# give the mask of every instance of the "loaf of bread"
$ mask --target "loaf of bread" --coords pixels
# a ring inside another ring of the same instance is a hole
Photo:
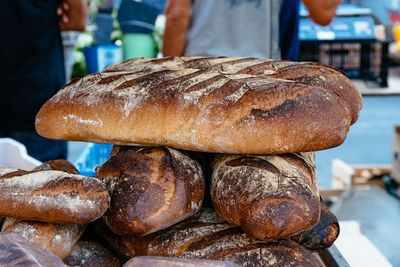
[[[95,220],[104,214],[108,207],[110,199],[108,191],[104,183],[95,178],[82,176],[54,170],[40,171],[26,171],[8,168],[0,167],[0,216],[17,218],[19,219],[58,223],[71,223],[84,224]]]
[[[164,69],[183,69],[185,68],[216,71],[225,74],[235,74],[264,75],[268,77],[298,81],[305,83],[322,87],[332,91],[344,100],[352,113],[352,124],[358,119],[359,113],[362,107],[362,99],[360,94],[350,80],[343,77],[344,73],[339,70],[319,63],[311,62],[296,62],[266,59],[248,58],[210,57],[170,57],[168,58],[154,59],[150,60],[143,58],[136,58],[113,64],[107,67],[103,72],[136,72],[145,69],[163,70]]]
[[[126,262],[122,267],[140,267],[144,266],[159,267],[241,267],[234,263],[226,261],[222,261],[202,260],[195,259],[173,258],[162,257],[142,256],[138,256],[140,257],[135,257]]]
[[[73,251],[68,257],[64,259],[64,263],[69,266],[78,267],[76,266],[89,267],[118,267],[121,265],[117,257],[111,252],[96,241],[78,241]]]
[[[66,267],[60,258],[54,255],[35,243],[31,242],[17,234],[13,233],[0,233],[0,266],[35,266],[58,267]]]
[[[339,235],[340,229],[338,221],[336,217],[329,209],[325,203],[321,200],[321,208],[320,219],[318,223],[314,226],[290,237],[290,239],[300,244],[309,250],[314,251],[319,251],[328,248],[332,245]]]
[[[138,148],[119,147],[114,149],[109,160],[96,169],[96,176],[106,182],[104,178],[108,178],[111,197],[110,207],[103,217],[106,224],[115,234],[136,235],[144,235],[167,227],[185,219],[200,210],[204,196],[204,175],[199,163],[183,152],[167,147]]]
[[[99,236],[117,252],[121,255],[129,259],[135,256],[148,256],[171,257],[230,261],[243,266],[322,266],[318,260],[307,250],[298,244],[289,240],[269,241],[263,241],[255,239],[244,233],[240,228],[229,224],[220,219],[212,209],[204,209],[184,221],[165,229],[146,236],[119,236],[114,234],[99,220],[92,224],[95,228]]]
[[[319,194],[316,175],[313,152],[291,153],[279,155],[226,155],[220,154],[215,156],[211,163],[213,170],[211,188],[211,196],[213,205],[218,215],[228,222],[239,226],[247,233],[258,239],[282,238],[290,236],[298,232],[311,227],[318,223],[320,212]]]
[[[37,171],[54,170],[63,171],[72,174],[79,174],[79,172],[74,165],[70,162],[66,160],[62,159],[58,159],[54,160],[51,160],[47,161],[36,167],[31,171]]]
[[[36,116],[36,131],[46,138],[126,145],[160,145],[189,150],[238,154],[271,154],[322,150],[340,145],[345,139],[350,126],[356,121],[362,105],[361,96],[358,90],[341,72],[329,67],[313,63],[298,63],[247,58],[206,58],[175,57],[158,59],[134,59],[111,66],[106,71],[89,75],[81,79],[73,80],[46,102]]]
[[[30,241],[39,245],[55,255],[63,259],[69,256],[73,250],[76,243],[79,239],[86,228],[86,224],[60,224],[20,220],[12,218],[7,218],[4,222],[1,231],[18,234]]]

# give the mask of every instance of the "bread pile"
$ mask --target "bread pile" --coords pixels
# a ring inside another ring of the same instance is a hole
[[[0,216],[5,217],[2,223],[0,241],[1,261],[4,266],[62,266],[62,259],[68,262],[73,254],[82,251],[81,242],[89,242],[95,247],[80,258],[89,261],[91,253],[95,253],[102,249],[108,251],[94,241],[80,241],[88,224],[100,218],[108,209],[110,201],[109,193],[104,183],[98,179],[79,175],[78,171],[72,164],[65,160],[51,160],[29,171],[0,167]],[[118,258],[110,254],[102,253],[101,262],[115,261],[115,265],[89,265],[93,266],[120,266]],[[24,239],[17,239],[18,235]]]
[[[109,160],[96,169],[96,178],[87,177],[86,181],[100,181],[107,189],[110,198],[109,207],[99,210],[100,218],[87,224],[85,233],[89,232],[105,246],[126,260],[131,259],[126,266],[139,266],[149,260],[146,256],[152,256],[163,267],[170,263],[158,257],[227,261],[243,266],[321,266],[321,262],[311,253],[331,246],[340,232],[337,220],[320,199],[315,164],[315,151],[339,146],[345,139],[349,128],[357,119],[362,106],[361,96],[356,87],[338,70],[315,63],[300,63],[249,58],[203,57],[172,57],[158,59],[137,58],[112,65],[102,72],[71,81],[43,106],[36,117],[36,129],[41,136],[54,139],[114,144]],[[44,194],[44,188],[29,190],[29,196]],[[76,210],[76,218],[86,217],[91,211]],[[18,208],[31,210],[30,199]],[[37,215],[31,215],[28,220],[45,220]],[[14,205],[15,199],[7,199],[6,205]],[[59,217],[50,212],[45,217]],[[72,223],[85,224],[86,220]]]

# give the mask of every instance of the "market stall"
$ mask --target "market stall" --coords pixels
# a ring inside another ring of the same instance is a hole
[[[35,128],[39,135],[50,140],[62,140],[81,145],[74,156],[42,162],[30,156],[23,145],[10,138],[0,138],[0,147],[0,265],[65,266],[285,266],[396,266],[398,259],[392,248],[398,238],[398,231],[393,230],[400,217],[397,210],[400,193],[399,128],[394,129],[393,165],[356,165],[345,161],[345,157],[323,163],[332,166],[332,178],[318,169],[319,153],[329,151],[357,141],[350,133],[361,123],[364,127],[366,121],[360,118],[365,105],[363,95],[352,78],[372,81],[382,87],[388,87],[388,41],[377,33],[378,20],[368,8],[346,5],[340,7],[333,22],[324,27],[315,24],[304,9],[300,9],[300,29],[301,53],[300,62],[247,57],[201,56],[161,57],[153,33],[158,9],[147,6],[140,9],[147,1],[122,1],[119,14],[101,14],[94,20],[96,25],[107,24],[107,32],[97,31],[95,41],[86,47],[79,47],[80,53],[85,55],[86,71],[70,80],[44,104],[36,115]],[[114,44],[111,33],[116,28],[120,35]],[[329,187],[321,186],[322,177],[332,183]],[[150,21],[136,18],[151,12]],[[360,151],[346,148],[355,158]]]

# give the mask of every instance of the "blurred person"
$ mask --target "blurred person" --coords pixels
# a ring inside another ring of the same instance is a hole
[[[163,40],[163,56],[233,56],[281,59],[280,45],[284,44],[284,57],[296,52],[296,47],[292,48],[287,42],[296,41],[298,30],[298,12],[299,0],[179,0],[168,0],[165,11],[166,22]],[[303,0],[304,4],[308,8],[311,18],[320,25],[327,25],[335,15],[336,8],[340,4],[340,0]],[[295,49],[293,53],[290,49]]]
[[[298,61],[299,57],[300,45],[300,41],[298,36],[299,22],[299,14],[300,0],[282,0],[282,5],[280,11],[280,16],[279,38],[281,53],[281,59],[283,60]]]
[[[63,141],[50,140],[39,136],[35,130],[35,117],[41,106],[59,90],[65,83],[65,73],[63,49],[61,31],[82,31],[86,28],[87,14],[87,5],[86,0],[8,0],[0,2],[2,13],[0,21],[2,37],[0,45],[2,69],[1,73],[2,77],[0,104],[0,137],[10,137],[22,143],[26,146],[28,154],[41,161],[56,159],[67,159],[67,142]]]

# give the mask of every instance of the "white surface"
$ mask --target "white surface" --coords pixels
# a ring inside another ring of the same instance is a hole
[[[0,166],[25,170],[30,170],[42,163],[40,161],[28,155],[25,146],[13,139],[9,138],[0,138]]]
[[[389,267],[393,266],[383,255],[367,237],[363,233],[360,224],[356,221],[339,221],[340,229],[340,234],[338,238],[335,242],[335,245],[340,252],[349,264],[350,266],[355,267],[370,267],[368,266],[375,267],[377,266],[382,267]]]
[[[351,179],[354,173],[354,169],[349,165],[340,159],[335,158],[337,159],[333,159],[332,164],[332,188],[337,189],[342,189],[351,186]]]

